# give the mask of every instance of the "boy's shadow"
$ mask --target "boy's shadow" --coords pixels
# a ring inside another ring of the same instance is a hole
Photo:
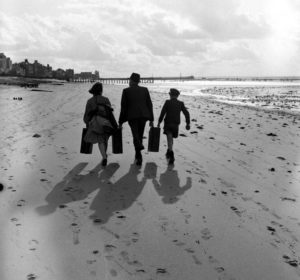
[[[153,184],[157,192],[161,197],[162,195],[162,201],[166,204],[171,204],[176,203],[179,199],[179,197],[183,195],[186,191],[192,187],[192,182],[190,177],[187,177],[186,183],[184,186],[180,187],[180,181],[178,175],[177,170],[173,170],[173,168],[168,167],[164,174],[163,172],[160,176],[159,183],[154,177],[153,181]]]
[[[141,193],[146,183],[146,177],[143,173],[143,178],[139,181],[137,177],[141,172],[139,168],[135,164],[131,164],[130,168],[127,174],[126,174],[113,184],[107,184],[103,185],[89,208],[95,212],[89,217],[101,224],[107,223],[109,219],[115,212],[120,211],[127,209],[136,201],[138,197]],[[125,218],[125,216],[120,215],[119,219],[120,218]],[[146,167],[144,172],[145,174]]]
[[[86,175],[80,175],[80,172],[86,167],[88,163],[79,163],[64,177],[62,181],[58,183],[46,197],[45,199],[48,204],[41,206],[37,207],[36,210],[40,215],[48,215],[56,211],[57,207],[64,208],[69,203],[75,201],[83,200],[88,197],[89,194],[98,189],[101,188],[116,171],[119,167],[119,164],[115,163],[110,163],[99,175],[99,171],[103,168],[101,164],[98,165]]]

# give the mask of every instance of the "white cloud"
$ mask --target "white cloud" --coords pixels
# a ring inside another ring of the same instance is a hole
[[[134,70],[149,75],[157,73],[161,75],[170,73],[189,72],[193,74],[220,73],[227,75],[248,71],[259,74],[300,74],[300,67],[296,66],[300,52],[299,46],[300,34],[300,4],[295,0],[154,0],[149,1],[135,0],[89,0],[85,1],[73,0],[60,1],[32,0],[22,1],[18,0],[0,1],[0,52],[4,52],[11,56],[15,62],[25,58],[37,59],[43,63],[53,63],[53,67],[73,68],[77,71],[88,71],[89,67],[103,71],[109,75],[120,75],[125,76]]]

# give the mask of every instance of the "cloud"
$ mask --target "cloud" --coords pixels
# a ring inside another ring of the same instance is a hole
[[[100,69],[110,75],[127,75],[134,70],[149,75],[164,71],[174,73],[199,71],[204,75],[206,71],[210,73],[223,71],[229,74],[233,71],[238,72],[238,66],[242,72],[246,68],[243,64],[247,63],[247,70],[267,71],[267,69],[274,69],[274,58],[279,57],[287,70],[300,51],[297,45],[300,37],[299,14],[300,6],[296,0],[252,0],[250,4],[248,0],[154,0],[149,1],[135,0],[67,0],[63,1],[29,0],[25,2],[12,0],[0,11],[0,52],[5,52],[15,61],[20,61],[25,58],[36,59],[43,63],[53,63],[53,67],[68,68],[75,68],[75,71],[87,71],[91,68]]]
[[[238,0],[228,0],[224,1],[216,0],[201,0],[203,1],[193,0],[180,1],[176,0],[174,1],[168,0],[164,1],[154,0],[157,5],[162,6],[187,18],[196,26],[214,40],[226,41],[226,40],[250,38],[261,38],[268,35],[270,28],[263,18],[252,18],[238,9],[241,2]]]

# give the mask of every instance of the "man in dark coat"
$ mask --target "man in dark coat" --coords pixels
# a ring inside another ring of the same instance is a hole
[[[143,137],[144,133],[145,125],[148,120],[150,121],[150,126],[153,126],[153,107],[149,92],[147,88],[139,86],[140,79],[140,75],[136,73],[132,73],[130,77],[129,83],[129,87],[124,89],[122,94],[121,103],[121,109],[119,118],[119,122],[120,128],[127,120],[132,131],[133,141],[134,145],[136,154],[135,153],[136,164],[141,166],[142,162],[142,155],[140,151],[144,149],[143,142]]]

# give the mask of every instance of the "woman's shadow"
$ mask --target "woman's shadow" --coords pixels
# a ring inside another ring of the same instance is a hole
[[[166,204],[171,204],[176,203],[183,194],[192,187],[192,181],[190,177],[187,177],[185,186],[180,187],[180,181],[179,179],[177,170],[173,170],[173,168],[168,167],[166,171],[160,175],[159,183],[155,178],[152,181],[155,188],[157,192],[161,197],[162,195],[162,201]]]
[[[107,223],[110,217],[116,212],[124,210],[129,208],[136,201],[138,197],[141,193],[146,183],[147,178],[146,178],[144,173],[141,180],[138,180],[138,176],[141,172],[139,168],[135,164],[131,164],[130,168],[127,174],[126,174],[113,184],[107,184],[103,185],[89,208],[95,212],[89,217],[96,222],[102,224]],[[126,217],[120,214],[119,218],[124,218]]]
[[[104,170],[101,164],[98,165],[86,175],[80,175],[80,172],[86,167],[88,163],[79,163],[64,177],[62,181],[58,183],[46,197],[45,200],[48,204],[37,207],[36,210],[40,215],[48,215],[56,211],[57,208],[63,208],[67,207],[66,204],[76,201],[84,200],[93,192],[98,189],[102,189],[102,185],[105,185],[117,170],[119,168],[119,164],[115,163],[110,163]],[[99,174],[102,169],[102,171],[99,176]]]

